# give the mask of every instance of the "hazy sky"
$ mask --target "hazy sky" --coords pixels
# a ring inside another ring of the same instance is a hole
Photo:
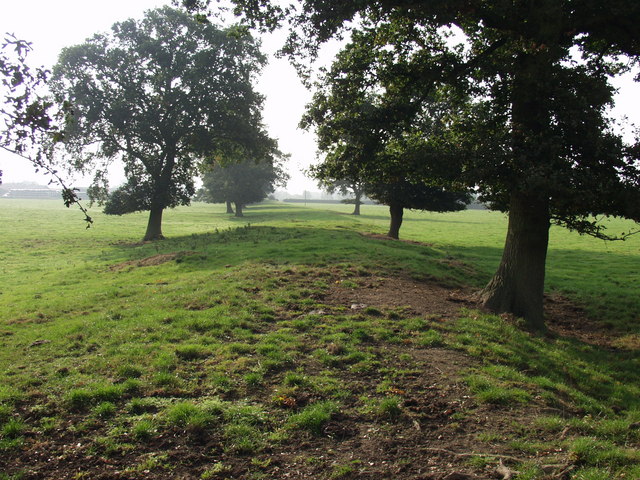
[[[42,65],[49,67],[56,63],[58,54],[63,47],[79,44],[95,33],[107,31],[113,23],[130,18],[141,18],[145,10],[169,4],[171,0],[115,0],[94,2],[85,0],[23,0],[19,2],[0,1],[0,34],[13,33],[19,38],[32,42],[33,51],[29,55],[29,64],[33,66]],[[270,55],[270,62],[259,77],[258,90],[266,96],[264,119],[271,135],[279,140],[280,150],[291,155],[289,166],[291,179],[287,188],[291,193],[301,193],[305,190],[317,190],[315,182],[305,178],[301,170],[315,160],[315,135],[299,130],[297,126],[305,106],[311,100],[311,94],[303,87],[294,70],[285,59],[277,59]],[[36,180],[46,184],[48,178],[34,173],[28,162],[0,151],[0,168],[3,172],[3,182],[8,183],[26,180]],[[263,38],[263,52],[271,54],[280,46],[286,33],[276,34]],[[123,181],[123,173],[114,171],[111,176],[113,182]]]
[[[58,54],[63,47],[77,44],[95,33],[107,31],[113,23],[133,17],[140,18],[145,10],[169,4],[171,0],[121,0],[99,1],[77,0],[28,0],[16,1],[0,0],[0,34],[13,33],[19,38],[32,42],[33,46],[29,61],[31,66],[42,65],[50,67],[56,62]],[[286,60],[271,57],[270,62],[260,77],[258,88],[266,97],[264,118],[271,135],[279,140],[280,148],[283,152],[291,154],[289,165],[291,180],[287,188],[292,193],[300,193],[304,190],[316,190],[315,182],[305,178],[301,170],[315,160],[315,143],[314,136],[297,128],[298,123],[311,94],[302,86],[293,69]],[[621,88],[614,113],[618,116],[625,115],[640,126],[640,86],[627,77],[615,84]],[[0,151],[0,169],[4,172],[3,181],[7,183],[25,180],[38,180],[46,184],[48,178],[36,175],[28,163]],[[263,50],[267,53],[273,53],[281,43],[285,33],[280,33],[263,39]],[[326,64],[337,49],[335,45],[327,47],[324,57]],[[112,172],[113,182],[123,181],[122,172]]]

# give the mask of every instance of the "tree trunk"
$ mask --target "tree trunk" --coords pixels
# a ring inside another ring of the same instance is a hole
[[[162,222],[163,208],[151,208],[146,232],[143,241],[152,241],[166,238],[162,234]]]
[[[357,186],[357,184],[351,187],[354,193],[355,201],[355,206],[352,215],[360,215],[360,205],[362,204],[361,200],[364,192],[361,188]]]
[[[229,201],[227,201],[226,204],[226,213],[229,214],[234,214],[234,211],[232,207],[232,203]]]
[[[396,205],[389,205],[390,217],[390,226],[388,236],[395,239],[399,239],[399,231],[402,224],[403,218],[403,207]]]
[[[497,313],[508,312],[525,319],[531,329],[544,329],[543,303],[545,268],[550,223],[548,201],[528,198],[523,195],[513,195],[510,205],[508,229],[502,259],[497,271],[491,281],[481,292],[481,299],[484,306]]]
[[[242,204],[236,202],[235,205],[235,217],[243,217],[243,208]]]
[[[547,181],[543,169],[556,154],[550,146],[551,142],[542,139],[551,134],[548,128],[551,121],[551,114],[546,103],[539,100],[545,96],[545,85],[554,61],[553,52],[548,49],[538,49],[533,52],[521,52],[514,63],[512,94],[512,153],[516,167],[513,174],[517,181],[511,186],[508,229],[502,259],[496,274],[480,294],[483,305],[495,312],[508,312],[525,319],[528,328],[541,330],[545,328],[543,306],[545,267],[550,225],[550,207]]]

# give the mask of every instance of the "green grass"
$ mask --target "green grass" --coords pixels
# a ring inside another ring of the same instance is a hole
[[[362,233],[385,233],[389,217],[384,207],[364,206],[360,217],[349,216],[350,206],[335,205],[309,208],[272,202],[249,207],[243,220],[228,217],[220,205],[197,205],[166,211],[163,242],[140,243],[146,219],[144,213],[111,218],[94,211],[95,226],[85,231],[80,214],[53,201],[0,201],[0,275],[0,452],[14,455],[37,442],[69,441],[62,436],[69,431],[97,457],[133,459],[122,470],[169,472],[182,464],[171,456],[159,461],[153,446],[169,440],[187,453],[200,445],[218,449],[191,476],[205,478],[241,471],[246,478],[269,477],[271,456],[291,449],[301,437],[311,445],[328,431],[341,433],[340,422],[354,422],[371,431],[403,437],[401,429],[414,432],[415,404],[426,391],[407,393],[423,369],[432,369],[414,353],[430,349],[457,350],[472,359],[454,382],[464,386],[475,403],[450,421],[452,432],[460,420],[484,411],[542,409],[530,426],[514,427],[502,441],[509,453],[522,454],[521,478],[539,478],[541,466],[527,457],[542,451],[560,451],[574,462],[573,478],[633,478],[640,468],[637,425],[640,420],[640,295],[640,235],[622,243],[604,243],[553,227],[548,261],[547,290],[568,296],[617,337],[618,350],[600,348],[569,337],[539,336],[524,332],[510,320],[469,310],[445,322],[398,307],[368,305],[360,311],[324,303],[329,288],[356,295],[364,282],[397,275],[457,287],[480,287],[499,263],[506,223],[502,214],[480,211],[439,214],[408,212],[400,236],[423,244],[372,238]],[[319,478],[346,478],[360,468],[330,453],[326,460],[304,463]],[[612,231],[629,230],[629,222],[614,221]],[[147,456],[133,458],[141,448]]]
[[[315,434],[320,434],[324,425],[330,420],[332,415],[338,410],[338,406],[333,402],[322,402],[313,404],[305,408],[298,413],[290,417],[287,424],[289,428],[305,430]]]

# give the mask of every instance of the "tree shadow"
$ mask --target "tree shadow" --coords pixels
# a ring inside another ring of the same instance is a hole
[[[276,265],[302,264],[313,265],[330,265],[341,263],[376,267],[400,275],[407,275],[419,280],[441,280],[452,285],[479,289],[488,282],[500,262],[502,251],[501,247],[442,244],[433,245],[368,236],[360,232],[361,225],[357,222],[326,227],[313,226],[314,217],[319,220],[336,219],[336,214],[320,211],[301,221],[292,215],[290,227],[277,227],[251,224],[248,220],[256,222],[263,220],[257,215],[250,219],[239,218],[235,225],[202,233],[169,238],[161,242],[117,246],[111,257],[116,261],[141,259],[155,255],[179,252],[196,252],[196,255],[180,256],[177,260],[180,269],[214,271],[229,265],[236,266],[249,262],[269,263]],[[595,260],[585,263],[580,253],[572,250],[552,248],[547,265],[547,292],[558,292],[584,307],[587,315],[601,322],[610,324],[619,330],[640,332],[640,300],[634,292],[634,282],[612,282],[625,267],[630,273],[629,256],[608,252],[605,258],[597,259],[598,268],[594,270]],[[255,207],[265,213],[265,219],[273,218],[267,205]],[[566,263],[566,259],[574,259],[569,267]]]

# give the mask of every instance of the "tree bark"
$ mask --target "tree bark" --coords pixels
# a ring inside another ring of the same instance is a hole
[[[162,233],[162,222],[163,208],[151,208],[146,232],[143,241],[149,241],[160,240],[165,238]]]
[[[361,200],[364,193],[363,189],[361,188],[356,184],[355,184],[351,187],[354,193],[355,205],[352,215],[360,215],[360,207],[362,203]]]
[[[514,63],[513,79],[511,96],[513,168],[512,176],[515,180],[510,188],[508,229],[502,259],[497,271],[491,281],[480,293],[483,305],[495,312],[508,312],[524,319],[529,329],[544,330],[543,301],[546,257],[550,223],[550,205],[547,182],[543,169],[556,154],[550,146],[550,142],[541,140],[550,134],[548,127],[552,121],[548,105],[540,100],[545,94],[544,89],[554,61],[553,52],[547,49],[539,49],[533,52],[521,52]]]
[[[243,207],[241,203],[237,203],[236,201],[235,206],[235,217],[243,217]]]
[[[229,214],[234,214],[234,211],[232,207],[232,203],[229,201],[227,201],[226,204],[226,213]]]
[[[525,319],[528,326],[533,329],[544,329],[543,300],[546,256],[548,244],[550,223],[548,201],[527,197],[523,195],[512,195],[510,206],[508,229],[502,259],[497,271],[492,279],[480,294],[484,306],[497,313],[508,312]]]
[[[390,217],[390,225],[389,229],[388,236],[395,239],[399,239],[399,231],[402,224],[403,218],[403,207],[398,205],[389,205]]]

